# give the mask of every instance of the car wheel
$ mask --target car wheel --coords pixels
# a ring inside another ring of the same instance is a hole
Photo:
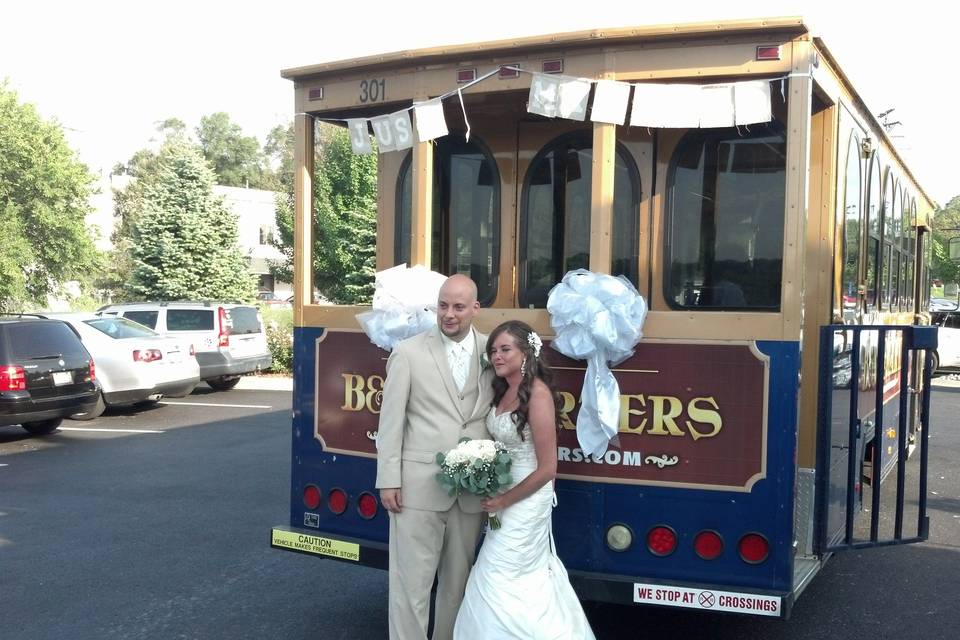
[[[932,375],[935,375],[939,369],[940,362],[939,361],[939,357],[937,352],[932,352]]]
[[[31,434],[39,436],[50,434],[58,428],[62,422],[62,418],[51,419],[33,422],[22,423],[22,427]]]
[[[70,416],[72,420],[86,421],[94,419],[100,416],[104,413],[106,406],[102,396],[100,395],[95,406],[90,411],[82,413],[77,413]]]
[[[206,380],[207,383],[212,389],[220,391],[226,391],[235,387],[238,383],[240,379],[240,376],[222,376],[212,379]]]

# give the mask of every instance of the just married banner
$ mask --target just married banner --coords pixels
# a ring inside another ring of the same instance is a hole
[[[772,119],[771,83],[783,78],[710,84],[648,83],[631,83],[612,80],[594,80],[561,75],[531,72],[515,67],[498,67],[473,81],[439,96],[395,112],[370,118],[346,119],[353,151],[358,154],[372,154],[371,130],[380,153],[409,149],[417,142],[429,141],[449,134],[442,102],[454,96],[458,98],[467,128],[466,137],[469,141],[470,130],[463,91],[498,74],[502,68],[531,74],[527,111],[544,117],[604,123],[655,128],[702,128],[740,126],[768,122]]]

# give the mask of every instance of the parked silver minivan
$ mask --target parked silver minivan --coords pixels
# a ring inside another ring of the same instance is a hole
[[[137,322],[165,335],[180,337],[192,342],[200,370],[200,378],[215,390],[228,390],[236,386],[241,375],[268,369],[272,363],[263,322],[258,309],[252,305],[206,301],[196,302],[147,302],[112,304],[99,309],[97,314],[123,317]]]

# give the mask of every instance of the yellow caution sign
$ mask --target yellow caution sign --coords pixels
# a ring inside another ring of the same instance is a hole
[[[296,551],[300,551],[359,562],[360,544],[343,541],[317,536],[287,531],[272,529],[272,545]]]

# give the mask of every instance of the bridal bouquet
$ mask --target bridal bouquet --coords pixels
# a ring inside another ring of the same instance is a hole
[[[442,487],[452,496],[459,495],[463,492],[483,497],[491,497],[497,495],[503,487],[513,482],[510,472],[512,460],[504,445],[499,442],[491,440],[471,440],[466,438],[461,440],[457,447],[445,453],[437,453],[436,460],[442,469],[435,476]],[[491,529],[498,529],[502,525],[497,514],[489,514],[489,525]]]

